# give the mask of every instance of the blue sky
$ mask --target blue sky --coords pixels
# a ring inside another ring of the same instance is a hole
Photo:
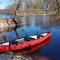
[[[4,9],[5,8],[13,2],[15,1],[13,0],[0,0],[0,9]],[[31,0],[34,2],[36,0]]]
[[[0,9],[3,9],[13,2],[15,0],[0,0]]]

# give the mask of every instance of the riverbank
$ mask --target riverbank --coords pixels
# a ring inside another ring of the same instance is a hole
[[[26,55],[26,56],[19,55],[15,55],[12,60],[51,60],[47,57],[43,56],[30,56]]]
[[[33,9],[28,10],[30,9],[26,10],[19,9],[16,11],[16,15],[19,16],[27,16],[40,15],[50,15],[57,14],[57,10],[53,11],[55,10],[48,10],[36,9],[31,10]],[[14,15],[14,11],[13,10],[1,9],[0,10],[0,14],[5,14],[10,15]],[[59,14],[59,13],[58,12],[58,14]]]
[[[29,11],[21,10],[22,11],[18,10],[16,13],[16,15],[19,16],[29,16],[42,15],[52,15],[57,14],[57,11],[53,11],[45,10],[36,9],[34,10],[27,10]]]
[[[14,21],[11,19],[5,18],[7,19],[0,18],[0,33],[1,33],[5,31],[10,31],[22,26],[23,26],[23,24],[22,20],[15,19]],[[15,22],[16,22],[16,23],[15,24]]]
[[[26,16],[35,16],[46,15],[51,15],[49,16],[54,15],[59,16],[60,14],[48,13],[50,14],[27,14],[21,15],[23,14],[19,15],[21,14],[17,14],[17,16],[23,16],[21,17]]]
[[[23,15],[17,14],[17,16],[33,16],[44,15],[57,15],[52,13],[50,14],[27,14]]]

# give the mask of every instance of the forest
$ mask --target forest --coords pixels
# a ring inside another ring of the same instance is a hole
[[[14,12],[15,10],[16,12],[16,14],[21,16],[26,15],[34,15],[47,14],[59,14],[60,12],[60,0],[14,0],[14,2],[10,4],[4,9],[0,9],[0,13],[10,14],[14,14]],[[17,11],[16,10],[17,7],[18,8]],[[10,1],[11,1],[12,0],[10,0]]]

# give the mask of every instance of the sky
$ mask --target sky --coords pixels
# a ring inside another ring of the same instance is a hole
[[[9,5],[15,1],[13,0],[0,0],[0,9],[4,9]],[[31,0],[34,2],[36,0]]]
[[[4,9],[5,8],[15,0],[0,0],[0,9]]]

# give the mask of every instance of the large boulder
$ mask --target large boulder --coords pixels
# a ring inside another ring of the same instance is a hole
[[[11,31],[11,30],[14,30],[15,28],[21,27],[23,25],[22,23],[21,20],[17,20],[17,19],[15,19],[15,22],[12,19],[0,19],[0,33],[5,31]],[[16,23],[15,23],[16,22]]]

